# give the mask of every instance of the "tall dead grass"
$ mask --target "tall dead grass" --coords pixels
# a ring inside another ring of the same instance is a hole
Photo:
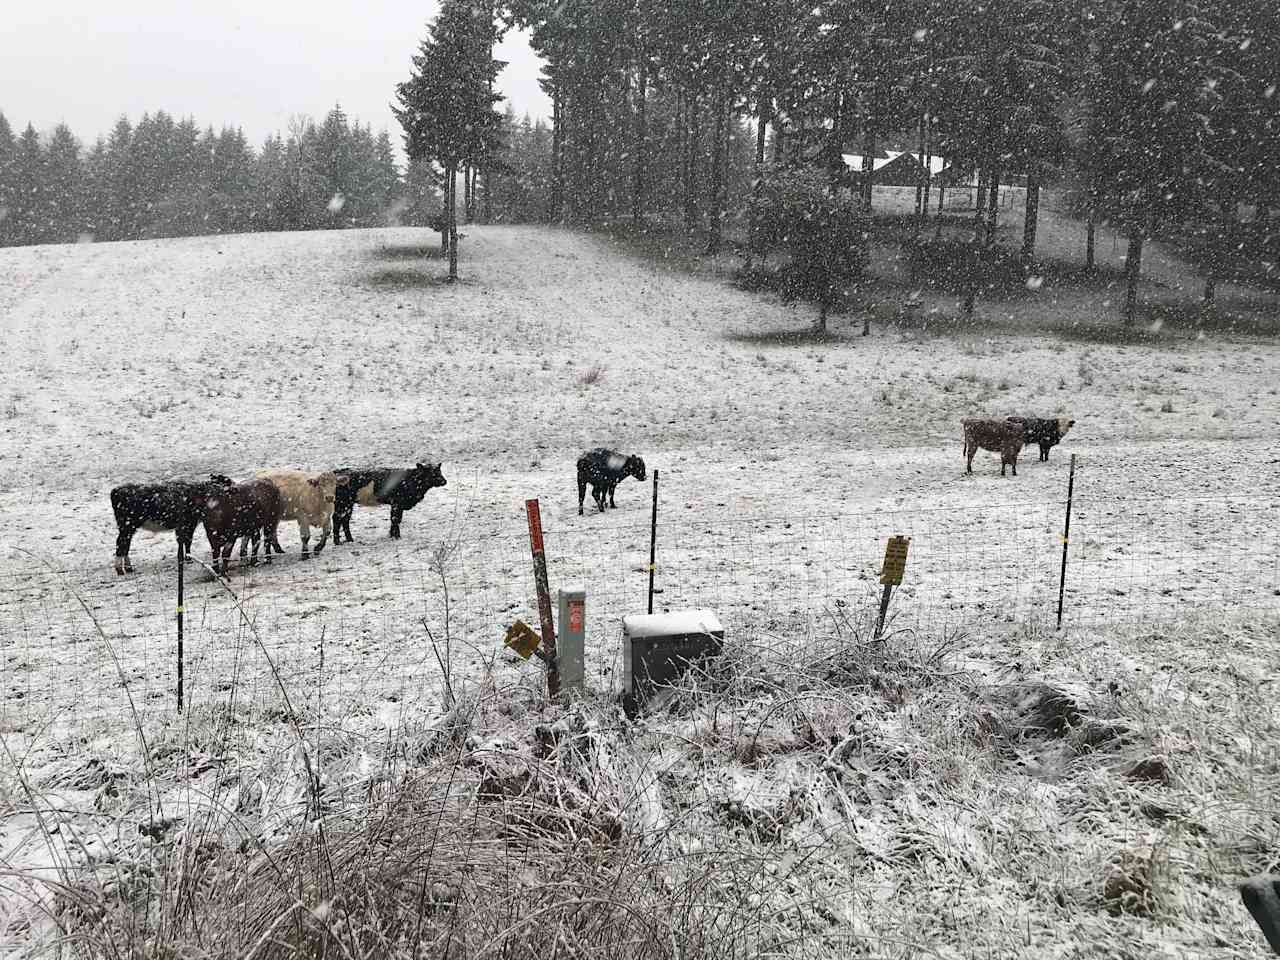
[[[255,767],[218,778],[202,804],[143,818],[169,785],[118,784],[114,842],[82,836],[83,855],[64,857],[50,873],[5,876],[7,889],[24,891],[32,940],[83,957],[522,957],[693,958],[856,955],[877,957],[1251,955],[1258,937],[1234,892],[1235,879],[1278,865],[1280,769],[1274,750],[1277,715],[1256,687],[1274,660],[1266,624],[1131,636],[926,637],[902,629],[872,641],[867,619],[837,607],[820,635],[762,635],[733,642],[721,658],[654,699],[645,715],[629,722],[611,699],[582,694],[568,707],[549,707],[529,688],[455,683],[436,715],[403,723],[377,750],[319,715],[294,717]]]

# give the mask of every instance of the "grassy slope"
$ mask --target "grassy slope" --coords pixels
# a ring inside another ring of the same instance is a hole
[[[573,456],[598,441],[640,451],[666,475],[675,531],[800,511],[858,511],[906,500],[944,510],[1060,497],[1063,458],[1002,482],[987,461],[973,478],[962,477],[954,420],[972,411],[1071,410],[1081,423],[1068,444],[1083,455],[1090,497],[1137,493],[1150,500],[1199,493],[1275,496],[1273,436],[1279,357],[1269,341],[1167,335],[1150,344],[1084,342],[973,329],[940,336],[913,328],[874,328],[873,335],[815,343],[776,336],[805,327],[811,313],[625,255],[600,240],[554,230],[468,230],[463,284],[442,286],[440,262],[416,260],[419,231],[267,236],[1,251],[0,306],[13,351],[0,444],[0,509],[23,544],[69,568],[71,584],[163,650],[171,628],[164,585],[143,577],[121,585],[106,571],[111,533],[104,492],[121,479],[224,466],[236,473],[276,463],[318,468],[356,460],[399,462],[439,452],[451,481],[447,495],[419,508],[401,545],[381,540],[385,518],[360,515],[358,550],[304,570],[296,563],[235,584],[266,624],[334,625],[334,596],[358,597],[391,622],[415,607],[400,595],[433,586],[403,576],[424,569],[441,526],[519,539],[521,498],[540,495],[552,527],[615,560],[633,550],[644,512],[639,488],[622,487],[619,513],[578,522],[571,498]],[[1068,638],[978,631],[941,661],[926,658],[940,638],[899,639],[878,667],[871,652],[846,646],[841,656],[874,669],[836,678],[783,648],[732,662],[716,691],[638,738],[605,716],[610,745],[628,771],[660,763],[666,816],[685,824],[672,842],[705,836],[757,882],[769,929],[863,935],[875,956],[905,955],[913,942],[939,955],[1251,955],[1258,943],[1230,883],[1277,861],[1274,640],[1249,622],[1164,634],[1085,630]],[[117,725],[84,745],[75,705],[120,697],[108,682],[90,691],[84,621],[57,591],[29,609],[56,609],[51,636],[5,649],[6,664],[42,693],[6,703],[6,742],[25,756],[32,786],[127,865],[146,859],[133,828],[146,805],[141,757]],[[228,727],[201,701],[189,726],[146,721],[168,814],[194,823],[195,796],[213,796],[245,830],[273,841],[295,827],[306,809],[292,732],[243,706],[244,726]],[[411,795],[404,764],[434,711],[435,694],[404,686],[390,710],[329,714],[322,760],[335,809],[361,810],[376,782]],[[1044,678],[1071,692],[1091,714],[1127,723],[1127,742],[1096,749],[1076,739],[1020,738],[1005,709],[983,705],[994,683]],[[529,728],[541,715],[518,666],[500,662],[472,729],[509,737],[518,764],[530,762]],[[40,859],[41,837],[19,785],[5,777],[5,855],[22,865]],[[824,735],[861,738],[842,786],[822,772],[827,752],[804,733],[814,690],[827,699]],[[405,661],[368,661],[375,637],[328,651],[340,669],[393,678]],[[1124,775],[1146,754],[1168,757],[1169,785]],[[1067,297],[1051,289],[1002,310],[1059,309]],[[41,675],[40,657],[62,642],[76,666]],[[718,568],[703,564],[689,594],[715,596]],[[1134,898],[1108,883],[1113,861],[1137,878]],[[611,786],[617,805],[631,807],[637,776]],[[157,568],[168,547],[136,545],[134,555]],[[812,656],[835,650],[827,633],[803,637]],[[758,682],[762,664],[784,680],[778,693]],[[310,663],[315,633],[299,633],[298,656]],[[498,570],[523,597],[526,571]],[[12,552],[2,559],[9,576],[28,563]],[[166,828],[159,853],[185,849]],[[613,567],[594,584],[602,592],[623,573]],[[741,898],[724,875],[723,905]],[[782,881],[770,862],[795,866]]]

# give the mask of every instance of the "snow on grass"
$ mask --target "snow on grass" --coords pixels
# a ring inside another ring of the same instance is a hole
[[[589,686],[603,697],[615,683],[621,615],[644,609],[648,489],[624,482],[616,511],[577,517],[573,461],[591,445],[637,452],[662,473],[659,606],[712,608],[727,625],[734,669],[636,732],[596,705],[609,752],[643,787],[611,787],[630,842],[661,825],[673,838],[640,871],[646,917],[670,917],[674,851],[715,850],[681,875],[750,935],[776,947],[790,930],[860,938],[874,956],[910,950],[1082,955],[1106,938],[1132,952],[1244,952],[1257,942],[1230,884],[1244,873],[1275,865],[1274,642],[1273,621],[1230,603],[1275,604],[1279,489],[1273,448],[1280,357],[1271,341],[1213,333],[1130,342],[1036,334],[1039,306],[1118,321],[1099,293],[1043,286],[982,310],[1019,316],[1021,328],[894,326],[836,317],[828,339],[799,338],[813,312],[626,254],[602,239],[557,230],[468,228],[461,283],[450,286],[423,230],[241,236],[0,250],[0,304],[9,352],[0,440],[0,580],[3,860],[25,872],[92,865],[114,923],[120,891],[146,891],[209,852],[229,884],[265,846],[300,844],[284,861],[315,881],[305,828],[319,794],[356,843],[392,797],[425,804],[443,744],[494,743],[517,779],[536,756],[531,726],[556,719],[538,703],[539,671],[499,651],[501,633],[516,616],[536,623],[522,501],[541,498],[553,584],[588,585]],[[173,714],[173,537],[134,538],[134,577],[116,578],[108,491],[115,483],[194,473],[409,463],[442,459],[448,483],[405,517],[403,541],[388,540],[386,513],[361,510],[352,523],[357,539],[303,564],[292,539],[272,566],[234,572],[229,591],[190,569],[186,604],[188,713]],[[1078,423],[1045,465],[1025,456],[1016,481],[984,455],[964,477],[957,419],[1013,412],[1072,415]],[[988,694],[1018,682],[1053,683],[1091,718],[1128,723],[1132,740],[1105,750],[1081,734],[1010,741],[1009,702]],[[843,647],[858,676],[814,670],[837,636],[874,610],[882,538],[905,531],[915,539],[886,650]],[[1074,630],[1049,633],[1068,453],[1078,453]],[[480,712],[465,723],[441,705],[440,668],[429,634],[452,648],[454,681]],[[40,914],[6,899],[0,936],[21,938]],[[287,910],[260,887],[262,912],[238,932],[257,938]],[[1179,630],[1127,626],[1132,610],[1187,620]],[[546,902],[550,858],[535,861],[527,904]],[[519,895],[484,886],[477,905]],[[503,805],[485,808],[485,824],[503,823]],[[708,917],[681,913],[687,933]]]

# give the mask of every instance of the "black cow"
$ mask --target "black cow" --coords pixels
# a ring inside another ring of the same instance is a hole
[[[233,485],[233,481],[224,475],[211,474],[208,481],[178,479],[151,484],[122,484],[110,490],[110,499],[118,529],[115,562],[117,575],[133,571],[129,555],[132,538],[139,528],[155,533],[174,529],[177,541],[188,561],[195,529],[205,519],[206,501],[210,495]]]
[[[606,448],[595,448],[583,454],[577,461],[577,476],[579,507],[579,514],[583,515],[583,506],[587,484],[591,484],[593,499],[601,512],[605,510],[606,498],[610,507],[616,508],[614,492],[619,482],[629,476],[641,481],[646,480],[646,469],[644,461],[639,456],[619,454]]]
[[[1013,417],[1023,424],[1025,444],[1038,444],[1040,452],[1039,460],[1043,462],[1048,461],[1048,453],[1051,448],[1061,442],[1062,438],[1074,424],[1074,420],[1067,418],[1049,418]]]
[[[352,542],[350,521],[355,503],[366,506],[391,505],[390,538],[400,539],[400,525],[404,513],[418,504],[430,489],[447,485],[442,470],[442,463],[430,464],[417,463],[413,468],[387,468],[377,467],[355,468],[338,468],[339,482],[334,499],[333,544],[341,543],[344,529],[347,542]]]

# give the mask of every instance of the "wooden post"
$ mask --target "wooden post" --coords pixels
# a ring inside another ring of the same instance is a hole
[[[656,566],[656,528],[658,505],[658,469],[653,471],[653,486],[651,524],[651,543],[650,558],[648,570],[649,576],[647,613],[652,614],[653,608],[654,583]]]
[[[539,500],[535,499],[525,500],[540,620],[542,631],[542,645],[546,655],[548,696],[555,699],[560,694],[560,684],[556,653],[556,641],[546,563],[543,534],[540,516]]]
[[[182,714],[184,707],[184,571],[186,559],[183,544],[179,539],[178,547],[177,608],[177,713]]]
[[[1057,612],[1057,629],[1060,630],[1062,626],[1066,574],[1068,558],[1069,534],[1072,507],[1076,454],[1071,454],[1064,530],[1062,537],[1062,548],[1059,593]]]
[[[883,588],[878,617],[873,639],[878,640],[882,633],[883,627],[890,601],[893,588],[893,584],[885,584]]]

